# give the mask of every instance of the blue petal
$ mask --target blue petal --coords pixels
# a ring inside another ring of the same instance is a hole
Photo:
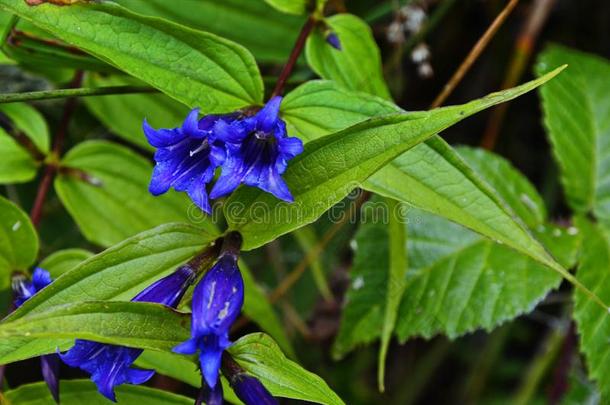
[[[197,337],[193,337],[188,340],[184,342],[181,343],[173,348],[172,349],[173,352],[180,354],[190,355],[196,353],[199,348],[198,342],[198,338]]]
[[[40,356],[41,364],[41,369],[43,377],[56,403],[59,403],[59,369],[60,365],[59,358],[56,354],[51,354],[47,355]]]
[[[189,286],[196,278],[196,274],[191,267],[187,265],[183,265],[169,275],[157,281],[138,294],[132,301],[158,303],[173,307],[177,305]]]
[[[198,117],[199,113],[199,108],[194,108],[187,116],[181,127],[183,133],[191,137],[200,138],[205,137],[208,133],[205,131],[200,129]]]
[[[222,384],[216,384],[215,388],[210,389],[207,385],[201,388],[204,390],[203,398],[206,405],[224,405],[223,397],[223,393]]]
[[[200,359],[201,371],[205,381],[212,389],[217,385],[219,377],[219,373],[221,362],[222,353],[225,349],[220,347],[214,348],[210,347],[206,350],[202,350],[199,357]]]
[[[144,383],[154,376],[155,372],[154,370],[135,369],[131,368],[126,371],[126,382],[137,385]]]
[[[37,267],[34,271],[32,277],[32,282],[35,288],[36,292],[41,290],[48,285],[52,283],[52,279],[49,272],[41,268]]]
[[[262,172],[256,182],[250,183],[247,178],[246,184],[259,187],[261,189],[272,194],[277,198],[289,202],[293,202],[294,199],[287,185],[281,176],[273,166],[271,167],[266,167],[264,172]]]
[[[282,96],[276,96],[268,101],[266,105],[257,113],[255,117],[257,121],[257,129],[266,133],[271,133],[273,130],[278,119],[278,117],[280,106],[282,100]]]
[[[186,138],[186,134],[183,133],[175,129],[162,129],[156,130],[151,127],[148,123],[146,119],[144,119],[143,124],[143,131],[149,143],[153,146],[158,148],[161,147],[167,147],[175,144]]]
[[[243,401],[245,405],[276,405],[279,403],[264,386],[259,380],[251,376],[244,374],[240,374],[231,379],[231,385],[233,388],[235,393],[241,401]]]
[[[187,190],[187,193],[195,205],[196,205],[203,211],[210,215],[211,215],[212,211],[211,207],[209,203],[207,191],[206,187],[209,180],[206,178],[210,177],[204,172],[200,177],[192,180]]]
[[[243,161],[234,155],[232,156],[228,156],[222,169],[222,173],[214,185],[210,193],[210,198],[214,199],[219,198],[231,193],[238,187],[242,180],[244,170]]]

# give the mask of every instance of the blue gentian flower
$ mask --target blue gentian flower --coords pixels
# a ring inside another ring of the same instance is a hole
[[[285,171],[290,160],[303,151],[303,143],[299,138],[287,136],[286,123],[278,116],[282,97],[276,96],[269,101],[260,111],[253,116],[247,117],[232,121],[220,120],[215,121],[213,132],[216,139],[225,142],[226,156],[222,164],[222,173],[209,194],[212,199],[224,196],[235,190],[241,183],[259,188],[274,195],[281,200],[292,202],[293,197],[281,176]]]
[[[114,387],[125,383],[136,384],[141,384],[149,380],[155,374],[154,370],[135,369],[130,366],[144,350],[77,339],[74,346],[67,352],[60,356],[65,363],[73,367],[78,367],[90,374],[92,381],[96,383],[100,393],[111,400],[116,402]],[[133,298],[132,301],[158,303],[173,307],[177,305],[188,287],[196,279],[196,272],[188,265],[184,265],[168,276],[157,281]]]
[[[15,297],[14,304],[16,308],[20,307],[22,304],[53,281],[48,271],[36,267],[32,275],[31,281],[27,281],[21,278],[14,281],[12,285]],[[59,404],[59,361],[56,354],[48,354],[40,357],[41,363],[41,369],[43,377],[55,401]]]
[[[340,40],[338,36],[335,32],[329,31],[326,35],[326,42],[334,48],[340,51],[342,50],[342,48]]]
[[[224,160],[225,152],[223,144],[216,141],[212,129],[217,121],[231,123],[236,115],[210,115],[198,120],[199,109],[193,109],[188,115],[181,127],[170,129],[163,129],[155,130],[144,120],[143,129],[149,143],[157,149],[154,156],[156,164],[154,168],[149,190],[155,196],[165,193],[172,187],[177,191],[185,191],[194,203],[209,215],[211,211],[206,186],[213,179],[215,168]]]
[[[223,351],[231,345],[228,335],[231,326],[241,311],[244,297],[244,284],[237,263],[237,254],[233,252],[224,252],[220,257],[217,263],[208,271],[197,285],[193,293],[192,310],[191,338],[174,348],[174,352],[184,354],[193,354],[200,350],[199,358],[202,373],[205,383],[213,390],[218,384],[220,366]]]
[[[241,401],[243,401],[245,405],[277,405],[278,402],[257,378],[248,375],[244,373],[238,373],[230,379],[230,383],[235,393]]]

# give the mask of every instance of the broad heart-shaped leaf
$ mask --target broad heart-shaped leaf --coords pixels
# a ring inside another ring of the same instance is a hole
[[[139,385],[124,384],[116,387],[117,402],[123,405],[193,405],[193,399],[161,390]],[[99,393],[95,384],[89,380],[61,380],[60,403],[64,405],[107,405],[113,404]],[[8,404],[21,405],[49,405],[55,403],[44,381],[32,384],[22,385],[15,389],[4,393]]]
[[[139,348],[170,351],[174,346],[190,338],[190,314],[180,313],[164,305],[139,302],[90,301],[52,307],[48,310],[14,320],[10,320],[0,323],[0,336],[2,343],[0,350],[0,364],[37,356],[56,351],[56,339],[83,339],[106,343]],[[29,351],[22,346],[25,339],[39,343]]]
[[[17,206],[0,195],[0,290],[4,289],[9,284],[11,271],[18,270],[26,271],[34,262],[38,253],[39,243],[37,234],[28,216]]]
[[[348,89],[367,92],[388,99],[390,98],[389,91],[383,77],[380,53],[379,49],[374,40],[370,27],[363,21],[354,15],[346,14],[338,14],[325,20],[341,42],[341,50],[336,49],[326,42],[324,28],[316,27],[307,40],[306,49],[307,60],[312,69],[322,78],[332,80]]]
[[[0,161],[0,184],[27,182],[33,179],[36,175],[37,169],[39,165],[28,151],[24,148],[13,138],[0,127],[0,154],[2,158]]]
[[[602,397],[601,403],[607,403],[610,399],[610,365],[608,358],[610,351],[608,344],[610,337],[610,318],[608,312],[598,307],[579,291],[574,291],[574,315],[580,340],[580,350],[584,353],[590,378],[596,381]],[[577,218],[576,223],[583,235],[583,247],[577,273],[578,278],[595,293],[601,298],[606,300],[610,299],[610,289],[608,281],[610,277],[610,228],[601,224],[594,224],[585,218]]]
[[[117,300],[129,300],[146,287],[158,279],[168,274],[181,264],[200,252],[214,240],[215,236],[207,233],[200,228],[185,224],[167,224],[138,234],[86,260],[76,267],[64,274],[47,287],[27,301],[9,316],[9,320],[20,318],[27,314],[38,313],[56,306],[86,301]]]
[[[36,109],[25,103],[8,103],[6,104],[0,104],[0,113],[7,116],[15,130],[22,133],[29,138],[39,151],[46,154],[49,150],[49,134],[48,127],[44,118]]]
[[[320,377],[304,369],[296,363],[286,358],[277,345],[269,336],[261,333],[254,333],[245,336],[236,341],[228,350],[241,367],[245,369],[248,373],[258,378],[265,387],[275,396],[302,400],[322,404],[332,405],[344,403],[328,386]]]
[[[201,215],[195,205],[191,203],[185,194],[171,191],[164,195],[156,197],[149,193],[148,186],[152,172],[152,165],[142,157],[122,146],[103,141],[87,141],[79,144],[67,153],[62,160],[62,166],[81,171],[89,177],[85,179],[70,170],[61,172],[55,181],[55,188],[62,202],[79,226],[84,236],[92,242],[106,247],[117,243],[144,230],[169,222],[186,222],[195,214],[202,219],[197,222],[211,233],[215,230],[207,217]]]
[[[189,111],[187,107],[163,94],[123,94],[114,96],[87,97],[82,100],[91,112],[111,131],[127,141],[148,149],[152,149],[145,137],[142,128],[143,121],[145,117],[153,128],[171,128],[180,126]],[[87,77],[87,84],[92,87],[131,85],[143,85],[139,81],[129,77],[92,75]]]
[[[298,34],[299,29],[304,21],[302,17],[290,16],[277,11],[262,0],[180,0],[180,7],[176,7],[166,0],[117,0],[120,4],[136,12],[147,15],[161,17],[197,29],[209,32],[231,40],[246,47],[256,58],[260,62],[284,63],[290,52]]]
[[[561,278],[552,271],[504,245],[495,243],[445,219],[414,209],[409,211],[405,221],[404,211],[390,210],[388,215],[388,205],[381,200],[373,200],[364,207],[362,223],[355,240],[355,260],[339,334],[334,346],[334,355],[340,358],[359,344],[371,342],[381,336],[382,315],[387,297],[381,294],[389,279],[391,235],[388,221],[402,220],[408,229],[408,259],[407,285],[399,313],[397,331],[402,340],[414,335],[430,336],[441,332],[452,337],[480,328],[491,329],[504,320],[528,311],[553,288],[559,284]],[[460,152],[472,166],[477,167],[492,187],[499,183],[498,192],[502,197],[516,195],[521,199],[506,198],[513,210],[535,220],[529,224],[539,230],[553,254],[561,253],[561,265],[569,265],[577,245],[577,238],[559,229],[545,224],[546,218],[544,206],[530,202],[540,202],[540,196],[526,179],[505,160],[491,153],[476,149],[460,148]]]
[[[262,245],[285,233],[314,221],[328,209],[378,170],[402,153],[466,117],[486,108],[521,95],[550,79],[563,68],[559,68],[548,75],[510,90],[499,92],[463,105],[443,108],[426,112],[391,115],[372,119],[307,144],[304,152],[292,161],[284,177],[295,199],[293,204],[281,202],[272,196],[257,189],[242,187],[226,202],[225,213],[231,228],[240,231],[244,237],[244,249],[251,249]],[[486,217],[488,223],[477,224],[480,231],[493,238],[502,240],[527,253],[544,263],[558,267],[538,243],[515,220],[507,221],[511,216],[486,185],[482,186],[486,192],[486,198],[491,200],[503,215]],[[463,168],[471,177],[478,178],[460,161]],[[462,206],[472,205],[473,201],[462,198]],[[427,175],[432,178],[437,169],[433,167],[428,170]],[[461,218],[462,210],[457,216],[454,209],[453,217]]]
[[[205,112],[225,112],[249,105],[261,103],[263,94],[262,79],[252,55],[241,46],[212,34],[194,30],[161,19],[140,16],[112,2],[77,4],[67,7],[61,7],[46,3],[33,8],[20,0],[0,0],[0,7],[19,16],[62,40],[79,48],[148,83],[190,107],[201,106]]]
[[[599,219],[610,220],[610,62],[596,56],[557,46],[551,46],[538,58],[537,71],[542,74],[550,70],[552,64],[558,61],[569,64],[569,68],[558,79],[541,90],[544,121],[552,146],[553,153],[561,169],[561,180],[570,205],[578,213],[593,212]]]
[[[71,249],[66,249],[57,251],[47,257],[39,263],[38,267],[42,268],[48,271],[53,279],[55,279],[83,262],[84,261],[94,255],[92,252],[83,249],[73,248]]]

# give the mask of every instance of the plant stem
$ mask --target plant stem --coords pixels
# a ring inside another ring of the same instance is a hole
[[[51,90],[37,91],[18,93],[12,93],[0,94],[0,104],[5,103],[52,99],[76,97],[99,96],[120,94],[143,93],[148,93],[159,92],[155,88],[144,86],[106,86],[108,87],[78,88],[72,88]]]
[[[51,184],[54,176],[58,169],[58,164],[55,162],[50,162],[46,167],[41,181],[39,185],[33,206],[30,215],[33,226],[37,228],[42,217],[42,210]],[[77,99],[72,97],[66,100],[62,117],[55,136],[52,152],[53,159],[59,160],[69,124],[76,107]],[[70,84],[70,87],[80,87],[83,79],[83,71],[77,70]]]
[[[302,27],[288,60],[281,72],[275,87],[272,93],[271,98],[282,94],[287,80],[291,74],[294,67],[303,49],[307,38],[311,32],[316,22],[312,15],[310,16]]]
[[[6,43],[7,40],[11,34],[20,18],[16,15],[12,15],[9,21],[0,35],[0,47],[2,47],[3,48]]]
[[[503,89],[514,87],[521,77],[532,54],[533,49],[539,34],[547,19],[554,5],[556,0],[536,0],[533,5],[527,20],[518,36],[507,72],[501,87]],[[504,103],[494,108],[491,113],[486,130],[481,142],[481,147],[490,150],[494,149],[498,139],[499,133],[510,103]]]
[[[508,3],[477,42],[465,59],[444,87],[442,91],[432,103],[430,108],[436,108],[442,105],[453,91],[481,54],[515,7],[519,0],[510,0]]]

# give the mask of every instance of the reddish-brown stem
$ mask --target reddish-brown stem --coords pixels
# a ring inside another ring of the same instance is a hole
[[[57,162],[59,159],[69,124],[76,107],[77,98],[68,98],[65,103],[63,114],[55,136],[52,152],[52,159],[57,161],[51,161],[46,167],[41,181],[39,185],[33,206],[30,215],[32,223],[37,228],[41,220],[44,203],[54,176],[58,170],[58,166]],[[83,77],[83,71],[78,70],[75,74],[69,86],[71,88],[81,87]]]
[[[271,96],[272,97],[282,94],[287,80],[291,74],[296,63],[303,49],[307,38],[311,32],[315,24],[315,19],[310,16],[302,27],[288,60],[281,72]]]
[[[556,0],[536,0],[533,4],[527,20],[518,36],[507,72],[501,87],[502,89],[506,89],[515,86],[523,74],[531,55],[538,36],[548,17]],[[481,147],[490,150],[494,149],[497,142],[498,136],[508,109],[509,103],[503,103],[495,108],[491,113],[487,127],[481,142]]]
[[[441,92],[433,102],[430,108],[436,108],[441,106],[457,86],[487,46],[491,40],[517,4],[519,0],[510,0],[508,3],[495,19],[475,45],[447,83]]]

